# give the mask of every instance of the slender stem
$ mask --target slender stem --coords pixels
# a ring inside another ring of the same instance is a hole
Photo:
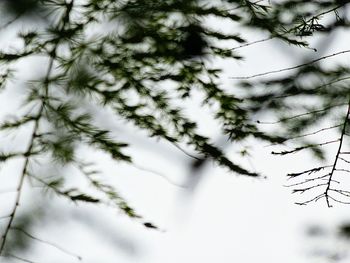
[[[46,240],[44,240],[33,235],[20,228],[16,227],[12,227],[13,230],[16,230],[21,232],[25,235],[32,239],[42,243],[46,244],[55,248],[61,251],[66,254],[74,257],[78,259],[78,260],[82,260],[82,257],[71,252],[66,249],[61,247],[54,243]]]
[[[33,130],[30,137],[29,145],[26,151],[24,163],[18,184],[16,190],[15,203],[11,213],[3,235],[2,236],[2,242],[0,248],[0,257],[3,252],[8,234],[11,227],[16,214],[20,199],[22,194],[22,190],[24,182],[25,177],[27,174],[32,150],[35,144],[35,139],[36,139],[39,128],[40,121],[45,107],[45,99],[43,99],[37,117],[34,121],[34,125]],[[54,56],[51,56],[50,59],[48,68],[45,79],[45,90],[46,96],[48,92],[49,79],[53,66],[54,60]],[[54,54],[56,50],[57,44],[54,49]]]
[[[243,80],[259,77],[272,74],[278,73],[295,69],[301,68],[313,64],[322,60],[326,59],[343,54],[348,53],[350,52],[350,50],[344,50],[335,53],[318,58],[305,63],[290,67],[281,69],[275,70],[270,71],[252,75],[248,76],[231,77],[230,79]]]
[[[246,43],[236,47],[235,47],[230,50],[235,50],[239,49],[259,43],[267,41],[279,37],[277,36],[270,36],[270,37]],[[342,5],[337,5],[337,6],[331,9],[325,11],[321,13],[315,15],[305,21],[307,23],[314,19],[319,17],[321,16],[337,10],[338,9],[344,6],[346,4],[340,4]],[[296,25],[298,26],[293,27],[281,35],[282,36],[284,36],[293,31],[301,27],[301,25]]]
[[[44,81],[45,95],[43,99],[42,97],[42,102],[38,112],[37,116],[34,120],[34,126],[29,140],[29,144],[26,151],[24,155],[25,159],[16,190],[16,194],[15,201],[14,205],[4,232],[2,236],[2,241],[0,247],[0,256],[3,254],[6,241],[9,232],[13,223],[18,208],[22,193],[22,189],[24,184],[24,180],[28,172],[31,155],[39,131],[40,123],[46,105],[46,101],[48,97],[49,90],[50,76],[52,72],[58,46],[60,42],[60,38],[54,41],[54,46],[49,54],[50,58],[47,70]],[[71,0],[67,5],[66,13],[63,17],[61,25],[59,26],[59,30],[63,30],[69,21],[70,13],[72,9],[73,4],[73,0]]]
[[[350,98],[348,102],[348,107],[346,116],[343,123],[343,127],[341,133],[341,135],[339,141],[339,145],[335,158],[334,163],[332,167],[325,192],[324,192],[326,200],[328,207],[332,207],[329,202],[330,197],[329,194],[331,184],[333,175],[336,170],[337,163],[339,159],[339,155],[340,155],[344,137],[346,129],[347,123],[349,121],[350,109]]]
[[[38,263],[18,256],[11,254],[7,254],[3,256],[0,256],[0,257],[4,257],[13,258],[19,261],[25,262],[28,263]]]

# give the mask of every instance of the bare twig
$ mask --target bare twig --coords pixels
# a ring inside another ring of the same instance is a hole
[[[152,169],[148,168],[135,164],[133,164],[133,168],[134,167],[139,170],[154,174],[162,178],[171,184],[177,187],[184,188],[188,188],[186,187],[188,186],[177,183],[172,180],[167,176],[159,172]]]
[[[331,105],[327,107],[320,109],[312,111],[308,111],[308,112],[292,116],[280,119],[280,120],[272,122],[262,122],[258,120],[257,123],[260,124],[276,124],[293,119],[294,119],[306,116],[312,114],[323,112],[335,107],[337,107],[347,105],[347,103],[343,103],[341,104]],[[340,126],[339,124],[338,126]]]
[[[288,185],[283,185],[286,187],[292,187],[305,184],[309,182],[314,181],[319,179],[323,179],[329,176],[330,174],[328,173],[322,176],[312,178],[304,180],[304,181]]]
[[[328,196],[325,197],[328,198],[336,202],[343,204],[350,204],[350,202],[342,201],[331,196],[326,197]]]
[[[316,147],[322,146],[338,142],[341,139],[335,139],[337,140],[328,141],[323,143],[307,145],[305,146],[298,147],[288,151],[282,151],[278,152],[272,151],[271,154],[278,155],[284,155],[288,154],[295,153],[302,150],[311,148]]]
[[[30,263],[37,263],[37,262],[30,260],[17,256],[13,254],[8,254],[8,253],[2,256],[0,256],[0,257],[4,257],[13,258],[20,261]]]
[[[301,202],[297,202],[294,204],[301,205],[305,205],[314,201],[316,202],[320,199],[324,197],[326,195],[323,193],[306,201]]]
[[[11,217],[11,214],[8,215],[0,216],[0,220],[5,219],[7,219]]]
[[[315,173],[324,169],[332,167],[332,165],[325,165],[327,166],[322,166],[306,170],[301,172],[295,173],[290,173],[286,175],[290,178],[288,179],[293,178],[294,178],[301,175],[306,174],[310,174]]]
[[[16,227],[11,227],[11,229],[19,231],[30,238],[39,242],[46,244],[55,248],[65,253],[66,254],[74,257],[81,261],[82,259],[82,257],[71,252],[61,247],[56,244],[49,241],[44,240],[37,237],[20,228]]]
[[[295,69],[301,68],[315,63],[320,61],[326,59],[343,54],[348,53],[350,52],[350,50],[344,50],[335,53],[318,58],[305,63],[294,66],[281,69],[277,70],[274,70],[257,74],[252,75],[248,76],[232,77],[231,78],[231,79],[242,80],[250,79],[252,78],[259,77],[272,74],[279,73],[292,70]]]
[[[336,79],[327,83],[320,85],[309,90],[307,90],[308,93],[306,95],[315,94],[316,94],[315,92],[323,88],[331,85],[341,81],[350,79],[350,77],[345,77],[337,79]],[[287,94],[277,95],[271,98],[274,99],[281,99],[289,97],[301,95],[305,95],[305,94],[301,93],[294,93],[290,94]]]
[[[348,191],[346,191],[344,190],[331,188],[328,190],[342,195],[348,197],[350,197],[350,192]]]
[[[350,164],[350,161],[347,160],[339,156],[339,159],[345,162]]]
[[[291,140],[292,140],[309,136],[317,134],[324,131],[336,128],[342,126],[342,124],[338,124],[333,126],[320,129],[319,130],[308,133],[307,133],[300,135],[292,137],[290,137],[284,140],[283,142],[285,142]],[[274,144],[269,144],[264,146],[264,147],[268,147],[280,144],[281,143],[272,143]]]
[[[313,185],[309,187],[301,188],[297,189],[293,189],[292,193],[294,194],[295,193],[300,193],[300,194],[310,190],[316,188],[327,185],[327,183],[323,183],[321,184]]]
[[[196,160],[200,160],[203,158],[201,158],[189,153],[176,143],[174,142],[169,141],[170,143],[186,155]]]
[[[329,202],[330,197],[329,194],[329,190],[331,186],[331,181],[335,171],[336,171],[336,169],[337,163],[339,159],[339,155],[340,155],[343,142],[343,140],[346,129],[347,124],[349,120],[350,108],[350,99],[349,99],[347,111],[346,115],[344,119],[343,126],[341,133],[341,135],[339,141],[339,146],[337,151],[332,169],[325,192],[324,192],[326,200],[328,207],[332,207],[331,206]]]

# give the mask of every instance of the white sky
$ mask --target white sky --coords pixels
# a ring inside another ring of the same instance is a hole
[[[336,225],[349,219],[349,206],[336,205],[333,209],[327,209],[324,200],[302,207],[293,204],[299,196],[291,195],[289,189],[285,188],[285,174],[293,169],[298,171],[312,163],[312,158],[305,156],[297,159],[296,155],[286,158],[274,157],[269,154],[270,149],[257,144],[251,159],[254,168],[268,176],[268,180],[252,179],[227,173],[220,168],[208,166],[199,185],[193,194],[188,194],[184,189],[174,186],[161,177],[138,169],[105,161],[103,156],[99,154],[84,156],[83,158],[103,161],[103,170],[110,175],[110,179],[136,210],[148,220],[159,226],[163,231],[150,230],[118,213],[107,209],[90,206],[82,206],[76,207],[59,198],[49,199],[42,199],[39,191],[30,194],[26,192],[20,211],[35,199],[38,206],[51,215],[48,222],[36,222],[31,232],[41,238],[55,243],[83,257],[83,263],[139,262],[144,263],[210,263],[214,262],[227,263],[237,262],[242,263],[262,262],[275,263],[300,263],[313,262],[313,258],[305,255],[315,248],[337,249],[341,244],[335,243],[331,235],[320,243],[305,238],[305,230],[307,226],[315,224],[323,226],[330,233],[334,232]],[[128,129],[111,123],[111,126],[115,125],[117,134],[130,140],[138,142],[131,150],[137,165],[156,170],[178,183],[183,183],[188,175],[188,159],[179,151],[166,144],[159,145],[153,140],[142,139],[141,134],[136,133],[128,137]],[[223,64],[229,77],[253,74],[295,65],[302,56],[311,52],[288,47],[272,41],[241,49],[241,54],[246,55],[246,61]],[[39,263],[79,262],[76,259],[44,244],[37,243],[33,251],[23,253],[27,258]],[[6,189],[12,185],[18,173],[18,163],[14,162],[0,171],[1,184],[0,189]],[[348,32],[339,32],[326,54],[330,54],[348,48]],[[10,194],[0,195],[0,203],[2,208],[10,206]],[[9,109],[6,98],[1,97],[1,110]],[[227,148],[228,154],[235,152],[235,146]],[[349,62],[349,56],[343,56],[342,61]],[[8,259],[0,259],[0,262],[11,263]],[[208,123],[207,129],[212,129]],[[13,139],[20,140],[20,136]],[[202,112],[204,118],[206,113]]]

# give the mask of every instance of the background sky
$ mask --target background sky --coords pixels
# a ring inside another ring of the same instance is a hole
[[[29,211],[35,219],[42,212],[43,220],[35,220],[30,230],[36,236],[56,244],[83,257],[83,263],[139,262],[144,263],[210,263],[214,262],[227,263],[235,262],[244,263],[258,262],[281,263],[332,262],[330,258],[310,256],[314,253],[323,254],[346,250],[350,244],[334,238],[338,224],[350,221],[349,206],[339,204],[329,210],[324,200],[303,207],[295,205],[296,201],[305,200],[307,196],[295,196],[283,185],[287,184],[285,173],[299,171],[314,165],[315,160],[310,156],[300,154],[282,158],[270,155],[271,148],[263,144],[252,145],[252,156],[242,161],[248,168],[262,172],[268,179],[254,179],[235,175],[208,163],[198,176],[202,179],[193,190],[182,187],[192,175],[190,168],[191,160],[171,145],[148,138],[145,133],[133,130],[132,127],[105,113],[96,112],[101,124],[113,128],[117,137],[133,143],[129,151],[134,156],[135,166],[114,163],[101,153],[80,149],[80,159],[97,162],[102,174],[108,175],[106,180],[115,186],[133,208],[147,220],[159,226],[159,231],[145,228],[139,223],[112,209],[87,205],[76,206],[52,195],[43,198],[40,191],[25,191],[19,211],[23,215]],[[246,58],[244,62],[212,62],[222,65],[225,69],[223,84],[234,89],[234,83],[229,77],[253,74],[300,64],[303,59],[320,57],[319,53],[290,47],[273,40],[239,50]],[[79,262],[76,258],[68,255],[55,248],[32,240],[31,250],[21,252],[23,256],[36,262],[62,263]],[[12,189],[16,182],[20,161],[12,161],[0,170],[0,193]],[[348,48],[349,32],[340,29],[336,34],[316,42],[328,43],[324,54],[331,54]],[[217,137],[217,131],[208,116],[210,112],[205,109],[197,109],[195,100],[189,114],[201,119],[203,133],[216,137],[219,143],[224,144],[225,140]],[[15,87],[0,97],[1,116],[7,116],[15,111],[15,105],[8,98],[21,96],[21,86]],[[8,139],[20,147],[25,144],[26,130],[19,134],[2,138],[3,145]],[[306,235],[306,230],[313,225],[321,226],[324,233],[315,239]],[[1,211],[11,207],[11,193],[0,194]],[[66,171],[41,171],[46,173],[67,172],[72,174],[70,180],[72,184],[82,182],[75,170],[71,169]],[[349,55],[327,60],[327,63],[350,62]],[[241,145],[232,145],[226,148],[228,155],[235,156]],[[254,32],[242,32],[254,40],[264,37]],[[8,263],[17,261],[1,258],[0,262]],[[31,68],[30,74],[40,69]],[[335,149],[329,148],[329,155]],[[334,136],[330,133],[322,136]]]

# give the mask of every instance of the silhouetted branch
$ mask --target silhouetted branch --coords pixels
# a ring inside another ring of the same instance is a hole
[[[4,257],[13,258],[20,261],[30,263],[39,263],[31,260],[30,260],[17,256],[16,255],[7,253],[7,254],[0,256],[0,257]]]
[[[330,197],[328,193],[331,186],[331,181],[335,171],[336,171],[336,169],[337,163],[339,159],[339,155],[340,155],[343,142],[343,140],[346,129],[347,124],[349,120],[350,108],[350,99],[349,99],[347,112],[345,118],[344,117],[343,127],[341,133],[341,135],[339,141],[339,146],[337,151],[336,154],[333,166],[330,175],[327,187],[324,193],[328,207],[331,207],[329,200]]]
[[[297,189],[293,189],[292,191],[293,195],[295,193],[299,193],[301,194],[312,189],[327,185],[327,183],[323,183],[321,184],[313,185],[309,187],[301,188]]]
[[[329,196],[326,195],[325,197],[334,201],[335,202],[343,204],[350,204],[350,202],[342,201],[333,197],[334,196],[327,195]],[[330,207],[332,207],[331,205]]]
[[[249,46],[259,43],[265,42],[269,40],[271,40],[278,37],[278,34],[277,36],[273,36],[266,38],[258,40],[257,40],[247,43],[241,45],[233,48],[230,50],[235,50],[243,48]],[[333,8],[320,13],[312,16],[312,17],[306,20],[305,23],[307,23],[316,18],[332,12],[344,6],[346,3],[337,6]],[[280,36],[284,36],[301,27],[301,25],[298,25],[294,27],[281,34],[280,35]],[[311,49],[315,51],[317,50],[313,49]]]
[[[322,176],[312,178],[308,179],[305,179],[304,181],[288,185],[285,185],[285,187],[292,187],[305,184],[316,180],[323,179],[329,176],[330,174],[328,173]]]
[[[332,167],[332,165],[325,165],[327,166],[322,166],[306,170],[301,172],[295,173],[290,173],[286,175],[290,178],[288,179],[294,178],[301,175],[305,174],[309,174],[309,175],[313,173],[315,173],[324,169]]]
[[[235,77],[231,77],[231,79],[242,80],[244,80],[259,77],[272,74],[288,71],[295,69],[301,68],[315,63],[320,61],[326,59],[343,54],[348,53],[350,52],[350,50],[345,50],[338,52],[328,55],[315,59],[305,63],[290,67],[277,70],[274,70],[262,73],[252,75],[248,76]]]
[[[301,205],[307,205],[307,204],[315,201],[316,202],[320,199],[324,197],[326,195],[323,193],[306,201],[301,202],[297,202],[294,204]]]
[[[224,10],[227,11],[232,11],[237,10],[241,8],[246,6],[246,4],[242,4],[234,8],[226,9]],[[262,2],[265,0],[257,0],[257,1],[250,3],[253,4],[259,4],[257,3]]]
[[[307,133],[300,135],[292,137],[287,138],[283,141],[285,142],[287,141],[296,139],[305,137],[317,134],[324,131],[336,128],[342,126],[342,124],[337,124],[339,125],[335,125],[330,127],[323,128],[309,133]],[[280,143],[274,143],[272,144],[266,145],[263,147],[268,147],[273,146],[278,144]]]
[[[331,105],[329,106],[321,109],[312,111],[308,111],[308,112],[296,115],[289,117],[283,118],[277,121],[273,122],[262,122],[258,120],[257,123],[262,124],[276,124],[280,123],[293,119],[297,118],[302,117],[313,114],[326,111],[332,108],[342,106],[347,105],[347,103],[341,103],[343,104]],[[338,126],[340,126],[339,124]]]
[[[347,197],[350,197],[350,191],[347,191],[339,189],[330,188],[329,191],[332,191],[340,194]]]
[[[350,164],[350,161],[347,160],[339,156],[339,159],[345,162]]]
[[[315,144],[308,145],[295,148],[293,150],[287,151],[282,151],[278,152],[272,151],[271,154],[278,155],[284,155],[288,154],[295,153],[302,150],[311,148],[316,147],[322,146],[338,142],[341,139],[337,139],[337,140],[328,141],[323,143]]]
[[[350,79],[350,77],[343,77],[345,78],[340,78],[335,80],[318,86],[312,89],[308,90],[308,94],[316,94],[315,92],[323,88],[331,85],[341,81]],[[301,92],[299,93],[287,94],[277,95],[272,97],[272,99],[281,99],[296,96],[300,95],[304,95],[301,90]]]
[[[201,160],[202,158],[195,156],[192,154],[183,149],[183,148],[176,143],[175,142],[171,142],[169,141],[170,143],[182,152],[189,157],[190,157],[196,160]]]

